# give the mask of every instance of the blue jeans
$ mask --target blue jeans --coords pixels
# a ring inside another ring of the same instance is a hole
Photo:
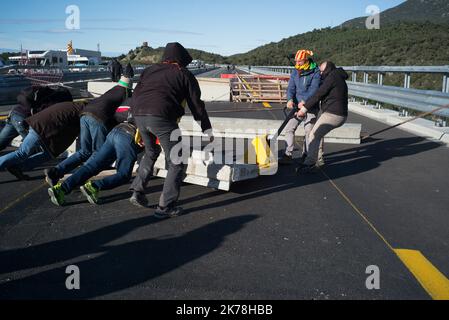
[[[57,173],[61,177],[77,168],[79,166],[86,161],[102,147],[106,140],[108,130],[105,125],[88,115],[83,115],[80,120],[80,150],[56,166]]]
[[[0,151],[1,151],[8,147],[11,143],[17,136],[21,135],[24,140],[28,133],[27,127],[26,129],[23,122],[25,118],[24,116],[16,113],[12,112],[8,119],[8,120],[4,127],[0,133]]]
[[[31,127],[29,133],[26,137],[22,143],[19,149],[0,158],[0,171],[4,170],[11,167],[18,167],[24,171],[28,171],[33,169],[38,166],[52,159],[52,155],[47,150],[45,146],[38,135]]]
[[[91,178],[97,175],[111,165],[115,160],[117,167],[117,173],[102,180],[93,183],[96,188],[100,190],[110,190],[129,182],[131,178],[134,165],[137,160],[138,148],[134,141],[134,137],[119,128],[114,128],[108,136],[105,143],[98,152],[94,155],[81,167],[71,176],[63,182],[62,187],[65,193],[69,193],[74,189],[84,184]]]

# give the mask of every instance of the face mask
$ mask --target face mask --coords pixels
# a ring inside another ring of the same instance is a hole
[[[295,67],[297,70],[301,71],[308,70],[310,67],[310,61],[309,61],[303,65],[301,65],[301,66],[297,64]]]

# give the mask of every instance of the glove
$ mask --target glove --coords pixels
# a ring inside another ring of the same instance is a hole
[[[138,129],[137,128],[136,133],[134,139],[134,141],[138,146],[143,147],[144,147],[144,145],[141,134],[140,135],[140,130]]]

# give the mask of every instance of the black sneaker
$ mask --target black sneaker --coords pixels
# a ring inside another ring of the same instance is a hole
[[[292,156],[290,156],[286,154],[284,154],[284,156],[279,160],[279,164],[282,165],[292,165],[294,161]]]
[[[313,174],[318,172],[318,167],[315,165],[305,165],[303,164],[296,168],[296,172],[298,175],[301,174]]]
[[[23,181],[27,181],[31,179],[31,177],[27,175],[24,174],[21,169],[20,169],[16,167],[10,167],[5,169],[7,170],[7,171],[18,179],[18,180]]]
[[[134,192],[132,196],[129,201],[134,205],[134,206],[147,208],[148,206],[148,201],[144,194],[139,192]]]
[[[58,184],[60,179],[56,169],[54,168],[50,168],[52,169],[45,169],[44,172],[45,176],[45,180],[50,187],[52,188]]]
[[[183,214],[183,209],[180,207],[171,207],[165,208],[165,209],[158,206],[158,207],[155,212],[155,217],[159,219],[163,219],[174,218],[178,217]]]

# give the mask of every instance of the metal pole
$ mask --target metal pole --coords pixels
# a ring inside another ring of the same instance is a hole
[[[404,88],[409,89],[410,87],[411,79],[411,75],[410,73],[406,73],[405,75],[404,82]]]
[[[382,73],[378,73],[378,85],[383,85],[383,75]]]
[[[445,93],[449,93],[449,74],[445,74],[443,78],[443,86],[442,91]]]

